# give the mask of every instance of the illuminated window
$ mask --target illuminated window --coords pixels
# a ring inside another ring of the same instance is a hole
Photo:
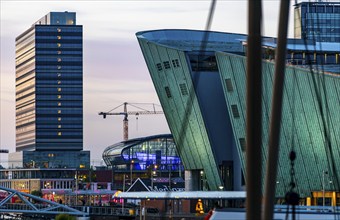
[[[79,167],[81,168],[85,168],[85,165],[84,164],[80,164]]]
[[[61,110],[58,110],[58,114],[61,114]]]
[[[58,128],[61,128],[63,126],[59,125],[58,124]]]
[[[61,47],[61,43],[57,43],[57,47]]]
[[[57,61],[60,62],[62,61],[61,58],[58,58]]]
[[[56,155],[52,154],[48,154],[48,157],[54,157]]]
[[[61,81],[58,81],[58,84],[61,84]]]
[[[61,54],[62,52],[61,51],[57,51],[57,54]]]
[[[61,36],[57,36],[57,39],[60,40],[61,40]]]
[[[57,98],[60,99],[61,99],[61,95],[58,95]]]
[[[61,29],[59,28],[57,28],[57,32],[61,32]]]
[[[61,66],[57,66],[57,69],[60,70],[61,68]]]
[[[58,88],[58,92],[61,92],[61,88]]]
[[[62,132],[58,132],[58,136],[61,136],[62,134]]]
[[[61,106],[61,102],[58,102],[58,106]]]
[[[61,77],[61,73],[58,73],[57,76],[60,77]]]
[[[61,117],[60,118],[59,116],[58,121],[61,121]]]

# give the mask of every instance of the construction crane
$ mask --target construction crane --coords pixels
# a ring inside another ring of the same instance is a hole
[[[124,103],[107,112],[100,112],[99,115],[102,115],[104,119],[105,119],[107,115],[122,115],[124,116],[123,123],[123,137],[125,141],[128,140],[128,116],[130,115],[134,115],[138,118],[139,115],[161,114],[165,114],[164,113],[163,111],[156,111],[155,106],[155,104],[151,103],[133,103],[135,104],[125,102]],[[153,110],[149,110],[136,106],[136,104],[141,104],[145,105],[145,104],[154,106],[153,107]],[[134,107],[136,108],[141,110],[139,111],[128,111],[127,109],[127,105],[129,105]],[[122,106],[124,106],[124,108],[123,112],[111,112]]]

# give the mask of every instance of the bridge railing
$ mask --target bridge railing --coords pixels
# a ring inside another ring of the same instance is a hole
[[[89,213],[90,217],[92,215],[110,216],[135,216],[135,209],[133,208],[124,208],[105,206],[70,206],[70,207],[78,210],[84,212]]]

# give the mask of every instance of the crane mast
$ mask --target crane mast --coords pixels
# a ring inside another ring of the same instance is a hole
[[[140,115],[160,114],[164,114],[164,112],[162,111],[156,111],[155,106],[155,104],[151,103],[146,103],[152,105],[153,105],[153,110],[149,110],[141,108],[131,103],[124,102],[124,103],[111,110],[107,112],[99,112],[98,114],[103,116],[104,120],[105,119],[107,115],[122,115],[124,116],[123,123],[123,137],[124,141],[128,140],[128,115],[136,115],[137,117]],[[127,105],[131,105],[132,106],[140,109],[142,111],[128,111],[127,109]],[[123,104],[124,108],[123,106],[123,112],[111,112],[114,110],[122,106]]]

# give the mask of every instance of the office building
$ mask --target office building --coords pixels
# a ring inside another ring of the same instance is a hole
[[[327,42],[340,42],[340,2],[318,1],[305,1],[307,2],[302,2],[295,5],[294,14],[294,37],[296,38],[316,41]]]
[[[78,162],[80,166],[89,165],[89,152],[83,151],[83,47],[82,26],[76,24],[76,12],[50,12],[36,22],[28,29],[16,38],[16,149],[17,153],[11,154],[9,159],[10,163],[22,158],[22,167],[29,163],[41,166],[53,160],[53,166],[75,166]],[[30,156],[34,150],[34,156]],[[66,151],[68,156],[64,157]]]

